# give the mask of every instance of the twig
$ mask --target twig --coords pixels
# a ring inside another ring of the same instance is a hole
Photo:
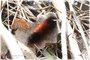
[[[28,53],[24,55],[28,58],[26,59],[32,59],[39,60],[30,48],[29,48],[19,41],[18,40],[18,44],[24,53]]]
[[[73,38],[73,31],[69,23],[67,21],[68,30],[67,28],[68,32],[68,35],[70,35],[69,38],[69,40],[71,51],[72,52],[75,59],[83,60],[81,56],[80,57],[81,54],[80,49],[77,47],[79,47],[76,40]]]
[[[64,0],[52,0],[54,5],[56,8],[57,9],[62,12],[60,13],[61,12],[57,12],[59,17],[60,20],[61,18],[62,22],[61,25],[62,23],[61,28],[61,38],[62,50],[62,58],[63,60],[67,60],[67,45],[66,41],[67,43],[66,39],[67,41],[66,34],[66,20],[67,22],[66,15],[66,10],[64,2]]]
[[[1,14],[0,17],[0,33],[2,37],[5,41],[5,43],[6,43],[8,47],[10,52],[13,59],[14,60],[25,60],[24,57],[24,56],[21,50],[17,44],[15,37],[8,31],[7,30],[3,25],[1,21],[2,19],[1,18]],[[0,11],[0,13],[1,13],[1,12]]]
[[[20,8],[23,0],[16,0],[17,4],[17,10]],[[18,11],[16,11],[16,12],[13,19],[12,23],[12,25],[17,15]]]
[[[78,25],[79,31],[80,32],[82,37],[85,44],[85,46],[87,50],[89,58],[90,60],[90,53],[87,42],[85,35],[83,30],[79,19],[76,15],[74,10],[71,4],[69,4],[70,6],[70,10],[73,12],[74,22],[75,20],[77,27]]]

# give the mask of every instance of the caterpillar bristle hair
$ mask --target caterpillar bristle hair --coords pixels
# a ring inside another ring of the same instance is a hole
[[[38,26],[34,31],[28,38],[28,45],[31,44],[33,44],[41,42],[44,37],[48,35],[49,35],[49,32],[50,34],[55,27],[56,26],[56,22],[54,20],[57,18],[55,14],[56,13],[50,12],[46,14],[42,17],[44,20],[41,24],[38,25]]]

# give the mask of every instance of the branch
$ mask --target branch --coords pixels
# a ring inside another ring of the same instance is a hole
[[[7,45],[10,52],[13,60],[25,60],[24,57],[24,56],[20,48],[17,44],[17,42],[14,36],[6,29],[2,23],[1,16],[0,14],[0,32],[1,36],[5,41],[6,45]],[[0,12],[1,14],[1,10]]]
[[[67,43],[66,39],[67,41],[66,35],[66,31],[67,27],[66,26],[67,22],[65,21],[67,21],[66,16],[66,10],[64,2],[64,0],[52,0],[55,7],[57,9],[62,12],[60,13],[61,12],[57,12],[57,13],[59,17],[59,19],[63,20],[60,22],[62,22],[61,25],[62,23],[61,28],[61,38],[62,50],[62,58],[63,60],[67,60],[67,45],[66,41]]]

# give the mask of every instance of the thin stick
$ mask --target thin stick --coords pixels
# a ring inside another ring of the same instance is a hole
[[[64,2],[64,0],[52,0],[54,5],[56,8],[57,9],[62,12],[60,13],[61,12],[57,12],[59,17],[59,19],[63,20],[62,21],[61,30],[61,38],[62,50],[62,58],[63,60],[67,60],[67,46],[66,39],[67,41],[66,34],[66,23],[67,25],[66,20],[67,22],[66,15],[66,10]]]
[[[89,48],[87,43],[87,39],[86,38],[82,27],[79,19],[76,15],[74,10],[71,4],[68,5],[70,5],[70,9],[73,13],[74,20],[76,23],[79,29],[79,33],[80,32],[82,37],[85,44],[86,49],[88,53],[89,59],[90,60],[90,53]]]
[[[21,0],[14,0],[17,1],[17,10],[21,7],[21,6],[23,0],[19,1]],[[18,12],[18,11],[16,11],[16,12],[13,19],[12,24],[13,24]]]
[[[13,59],[14,60],[25,60],[24,57],[24,56],[21,50],[17,44],[15,37],[4,27],[1,21],[2,19],[1,18],[1,14],[0,17],[0,33],[2,37],[5,41],[5,43],[6,43],[8,47],[10,52]],[[0,13],[1,13],[1,12],[0,11]]]
[[[66,30],[68,30],[69,40],[71,51],[73,54],[74,58],[79,60],[83,60],[81,56],[80,57],[81,53],[79,47],[76,40],[73,38],[73,31],[69,23],[67,22],[68,29]]]
[[[10,31],[9,20],[9,10],[8,12],[9,8],[8,0],[7,1],[7,22],[8,22],[7,26],[9,31]]]
[[[26,46],[18,40],[18,44],[23,51],[23,52],[28,54],[24,55],[29,59],[34,59],[38,60],[38,59],[32,50]]]

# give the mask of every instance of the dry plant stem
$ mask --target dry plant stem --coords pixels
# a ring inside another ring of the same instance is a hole
[[[74,20],[79,29],[79,31],[81,34],[83,40],[85,44],[86,49],[89,57],[89,60],[90,60],[90,53],[89,48],[87,43],[87,39],[86,38],[82,27],[79,19],[76,15],[74,10],[71,4],[69,2],[70,7],[70,11],[74,12],[73,13]]]
[[[81,2],[80,9],[81,11],[83,4]]]
[[[0,4],[1,8],[0,6],[1,9],[5,4],[7,0],[0,0],[0,2],[3,4]]]
[[[3,26],[1,19],[2,21],[1,16],[1,14],[0,15],[0,31],[1,37],[5,40],[5,44],[6,43],[11,54],[13,60],[25,60],[24,57],[24,56],[21,50],[17,44],[15,37],[4,27],[4,24]],[[0,12],[1,13],[1,11]]]
[[[20,47],[24,52],[24,53],[27,52],[28,54],[24,55],[31,59],[34,59],[39,60],[30,48],[29,48],[22,43],[18,41],[18,44]],[[28,56],[29,55],[31,56]]]
[[[6,10],[10,12],[10,15],[12,15],[16,13],[11,10],[13,9],[9,10]]]
[[[61,31],[61,38],[62,50],[62,60],[67,60],[67,45],[66,41],[67,43],[66,39],[67,41],[66,34],[66,20],[67,22],[66,15],[66,10],[64,2],[64,0],[52,0],[53,2],[53,4],[57,10],[58,9],[60,12],[61,10],[61,13],[59,12],[57,12],[60,20],[61,19],[62,20]]]
[[[43,53],[35,43],[34,45],[40,52],[42,54],[45,56]]]
[[[79,47],[76,40],[75,39],[74,37],[73,39],[73,34],[74,36],[73,31],[68,21],[67,23],[68,29],[69,41],[72,54],[73,52],[73,56],[75,59],[82,60],[83,60],[81,56],[80,57],[81,53]]]
[[[83,19],[90,18],[89,16],[85,16],[81,17],[81,21]]]
[[[75,23],[73,29],[71,27],[69,21],[67,21],[67,23],[68,29],[67,27],[68,32],[67,30],[68,33],[67,33],[69,37],[68,36],[69,40],[70,45],[69,43],[72,54],[73,52],[73,57],[76,59],[83,60],[81,56],[80,57],[81,53],[79,47],[75,38],[72,37],[76,34],[72,34],[74,33],[74,28],[76,28]]]
[[[17,10],[14,16],[12,23],[12,25],[17,15],[18,11],[20,8],[23,0],[15,0],[17,3]]]
[[[22,10],[22,7],[20,10],[23,18],[26,19],[26,18],[24,10]]]
[[[7,21],[8,15],[3,22],[1,23],[5,23]],[[2,11],[3,11],[3,10],[2,9]],[[11,14],[10,13],[10,15],[11,15]]]
[[[8,24],[7,23],[8,29],[10,32],[9,20],[9,9],[8,0],[7,1],[7,16],[8,14],[7,18]]]
[[[58,33],[62,33],[61,32],[59,24],[59,21],[58,20],[56,21],[57,25]]]
[[[80,32],[85,44],[89,57],[90,60],[90,52],[88,47],[87,40],[84,33],[83,29],[79,20],[77,16],[76,18],[76,15],[73,15],[75,19],[75,21],[77,25],[79,28],[79,32]],[[77,21],[76,22],[76,20],[77,20]]]
[[[23,10],[31,16],[35,17],[33,13],[28,9],[29,8],[25,6],[21,8],[23,9]]]

